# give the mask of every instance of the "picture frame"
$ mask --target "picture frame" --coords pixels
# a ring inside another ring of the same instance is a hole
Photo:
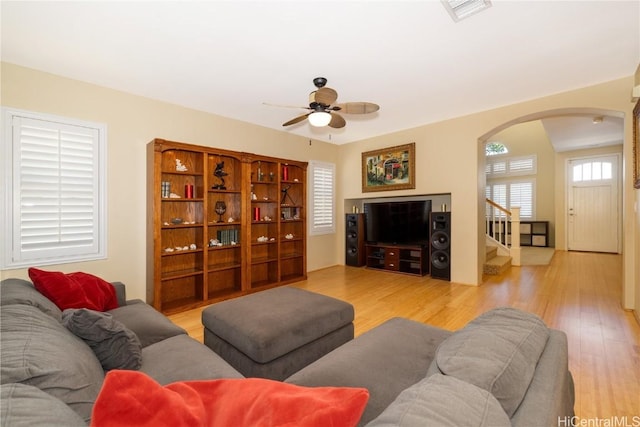
[[[640,189],[640,100],[638,100],[634,108],[633,113],[633,169],[633,181],[635,189]]]
[[[364,152],[362,154],[362,192],[371,192],[395,190],[410,189],[415,189],[415,142],[407,144]]]

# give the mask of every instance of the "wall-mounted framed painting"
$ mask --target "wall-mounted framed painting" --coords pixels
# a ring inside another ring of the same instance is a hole
[[[640,101],[639,99],[634,108],[633,113],[633,162],[634,172],[633,176],[634,188],[640,189]]]
[[[365,152],[362,153],[362,192],[368,192],[408,189],[415,189],[415,143],[407,144]]]

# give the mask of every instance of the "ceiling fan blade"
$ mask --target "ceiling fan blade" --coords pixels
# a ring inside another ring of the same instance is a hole
[[[347,114],[367,114],[375,112],[379,110],[379,105],[373,103],[365,102],[346,102],[348,103],[337,104],[341,112]]]
[[[338,114],[333,112],[330,112],[331,116],[331,120],[328,125],[329,127],[336,128],[341,128],[345,126],[346,122],[344,118]]]
[[[311,93],[309,97],[310,103],[316,103],[328,106],[334,103],[338,96],[337,92],[334,89],[326,87],[322,87]]]
[[[261,104],[268,106],[283,108],[294,108],[310,110],[310,107],[306,106],[299,106],[289,105],[275,104],[264,102]]]
[[[305,114],[304,114],[288,121],[283,124],[282,126],[287,126],[295,124],[300,122],[306,119],[311,113],[312,112]]]

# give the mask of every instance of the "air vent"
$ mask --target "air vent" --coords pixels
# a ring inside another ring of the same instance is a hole
[[[457,22],[491,6],[491,1],[487,0],[441,0],[443,4],[455,22]]]

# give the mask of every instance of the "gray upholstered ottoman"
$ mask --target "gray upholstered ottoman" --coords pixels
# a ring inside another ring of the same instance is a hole
[[[329,297],[292,287],[279,287],[215,304],[202,311],[202,322],[204,326],[204,343],[245,376],[283,380],[339,346],[353,339],[354,333],[353,323],[354,311],[351,304]]]

